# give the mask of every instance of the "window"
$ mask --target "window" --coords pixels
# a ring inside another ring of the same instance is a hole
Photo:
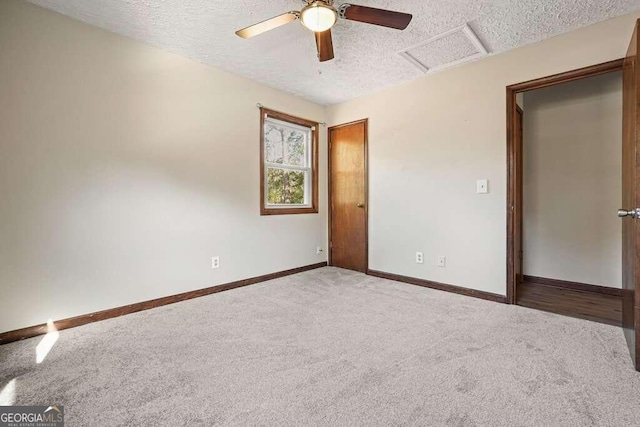
[[[318,123],[298,118],[264,108],[261,109],[261,215],[318,213],[317,171]]]

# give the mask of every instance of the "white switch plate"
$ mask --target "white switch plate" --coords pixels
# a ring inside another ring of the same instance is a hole
[[[220,260],[218,256],[214,256],[216,257],[212,257],[212,269],[216,269],[219,268],[220,264]]]
[[[322,247],[318,246],[317,246],[316,250],[316,254],[322,254],[323,252],[323,251]]]
[[[416,263],[422,264],[424,262],[423,253],[421,252],[416,252]]]
[[[440,267],[445,267],[446,265],[446,257],[444,256],[439,256],[438,259],[437,266]]]
[[[477,180],[477,193],[480,194],[485,194],[489,192],[488,189],[488,180],[484,179],[482,180]]]

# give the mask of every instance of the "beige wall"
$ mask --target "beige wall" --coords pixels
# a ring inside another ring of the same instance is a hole
[[[639,14],[635,13],[443,72],[329,108],[329,121],[332,125],[369,117],[370,193],[370,268],[501,294],[506,293],[506,86],[524,81],[623,57]],[[489,179],[490,194],[479,195],[475,192],[477,179]],[[425,264],[415,264],[415,251],[424,251]],[[439,255],[447,256],[447,266],[441,269],[435,265]]]
[[[137,42],[88,26],[18,0],[1,0],[0,11],[0,332],[154,298],[327,260],[324,255],[316,255],[316,246],[326,246],[326,130],[321,131],[320,215],[259,217],[259,115],[255,103],[323,122],[326,108]],[[221,256],[221,268],[211,270],[211,256]]]
[[[0,332],[149,299],[326,260],[314,252],[317,245],[326,246],[326,134],[321,137],[320,215],[259,217],[257,103],[322,122],[328,115],[332,124],[370,117],[370,268],[505,294],[505,85],[622,57],[637,15],[626,16],[367,96],[329,109],[83,24],[17,0],[0,1],[0,125]],[[490,179],[490,194],[475,195],[475,179]],[[210,270],[210,256],[221,256],[221,269]],[[414,264],[416,250],[425,252],[425,265]],[[447,256],[447,268],[435,267],[438,254]]]
[[[525,93],[524,138],[524,274],[621,288],[621,232],[621,220],[614,214],[621,204],[622,94],[622,72],[617,72]]]

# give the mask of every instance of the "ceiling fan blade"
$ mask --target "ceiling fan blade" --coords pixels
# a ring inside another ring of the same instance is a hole
[[[322,62],[334,59],[334,54],[331,29],[323,32],[316,32],[315,35],[319,61]]]
[[[236,33],[239,37],[247,39],[258,35],[297,20],[300,16],[300,13],[295,11],[291,11],[270,19],[261,22],[237,31]]]
[[[408,26],[412,19],[412,15],[410,14],[375,8],[348,4],[343,4],[340,9],[341,16],[349,20],[357,21],[396,29],[403,30]]]

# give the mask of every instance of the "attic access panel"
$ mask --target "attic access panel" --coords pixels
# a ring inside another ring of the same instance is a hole
[[[488,53],[486,49],[468,25],[463,26],[447,31],[428,40],[401,50],[398,54],[413,65],[425,73],[429,73],[452,67],[460,64],[487,56]]]

